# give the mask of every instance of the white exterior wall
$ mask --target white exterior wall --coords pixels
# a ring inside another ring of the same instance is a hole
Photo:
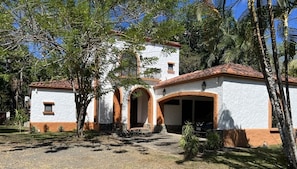
[[[137,51],[137,53],[138,57],[142,56],[144,58],[151,58],[155,57],[159,58],[157,62],[151,65],[146,65],[146,67],[151,68],[160,68],[161,70],[160,80],[164,80],[169,79],[175,77],[179,75],[179,48],[177,47],[169,46],[169,48],[174,49],[169,52],[164,51],[164,45],[147,43],[145,45],[145,49],[141,51]],[[121,41],[116,41],[115,46],[121,49],[125,48],[125,43]],[[174,73],[168,73],[168,63],[174,63],[173,69]],[[145,71],[141,69],[140,71]]]
[[[72,91],[70,90],[47,89],[39,88],[33,88],[31,94],[31,107],[30,122],[76,122],[76,110],[75,106],[74,95]],[[44,102],[53,102],[54,104],[52,108],[54,113],[54,115],[45,115],[43,114],[44,110]],[[93,116],[94,118],[93,107],[90,105],[94,105],[92,101],[88,107],[87,112],[86,122],[92,122],[94,121]]]
[[[224,77],[223,88],[223,104],[219,107],[220,113],[218,119],[219,119],[218,128],[221,129],[255,129],[268,128],[268,117],[269,99],[264,81],[257,81],[253,80]]]
[[[139,52],[139,54],[143,56],[144,57],[157,57],[158,59],[157,63],[153,65],[148,66],[148,67],[159,68],[161,69],[161,75],[160,80],[164,80],[169,79],[175,77],[179,75],[179,48],[175,47],[172,47],[176,50],[174,52],[170,53],[165,52],[163,51],[164,47],[161,45],[159,45],[147,44],[145,50]],[[174,63],[173,70],[174,68],[174,74],[168,73],[168,63]]]
[[[294,128],[297,128],[297,86],[290,86],[290,96],[292,116],[293,124]]]
[[[202,86],[203,81],[196,81],[194,82],[190,82],[188,83],[171,86],[156,89],[155,94],[156,92],[156,99],[159,99],[163,97],[163,89],[167,90],[166,91],[166,95],[168,95],[180,92],[201,92],[202,90],[201,86]],[[206,83],[206,88],[204,92],[214,93],[220,95],[222,94],[221,82],[221,78],[212,78],[204,80]],[[219,97],[219,103],[221,102]]]
[[[270,128],[269,123],[270,118],[269,107],[269,98],[266,87],[264,82],[260,81],[251,80],[234,78],[225,78],[223,85],[223,105],[221,105],[220,110],[219,123],[218,127],[221,129],[229,129],[233,128],[240,129],[266,129]],[[296,129],[297,126],[297,103],[296,105],[297,97],[297,86],[290,86],[290,95],[291,105],[293,124]]]
[[[30,121],[33,122],[76,122],[76,118],[74,96],[73,92],[70,90],[63,90],[47,89],[33,88],[31,94],[31,110]],[[42,102],[53,102],[54,104],[52,108],[54,113],[54,115],[45,115],[43,114],[44,110],[44,103]]]
[[[141,96],[139,100],[138,98],[137,117],[137,122],[140,123],[147,123],[148,121],[148,99],[147,95],[143,95],[142,98]]]
[[[98,121],[100,124],[109,124],[113,123],[113,94],[114,93],[110,92],[100,98],[99,101],[99,105],[98,103],[99,108]]]
[[[124,90],[123,88],[123,95],[122,110],[122,123],[127,124],[128,120],[128,102],[130,91],[128,90]]]
[[[87,114],[85,120],[86,124],[88,122],[92,123],[90,122],[94,122],[94,99],[92,99],[87,108]]]

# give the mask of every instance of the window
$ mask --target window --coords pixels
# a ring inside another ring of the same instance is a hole
[[[121,71],[121,75],[124,76],[137,76],[137,59],[135,53],[134,53],[130,51],[125,51],[122,55],[120,67]]]
[[[174,71],[174,63],[172,62],[168,62],[168,71],[167,72],[172,74],[176,73]]]
[[[46,115],[54,115],[53,108],[54,102],[43,102],[44,106],[44,110],[43,114]]]

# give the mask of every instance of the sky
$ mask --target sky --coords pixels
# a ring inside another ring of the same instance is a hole
[[[232,9],[233,11],[234,16],[237,21],[240,17],[245,11],[248,12],[248,0],[239,0]],[[297,9],[296,9],[292,11],[291,12],[289,18],[289,27],[294,28],[297,30]],[[34,53],[35,52],[34,56],[35,55],[38,55],[36,56],[41,57],[40,53],[38,52],[37,51],[38,46],[34,46],[30,45],[29,48],[30,51]],[[227,0],[227,6],[228,6],[235,2],[237,0]],[[273,0],[274,3],[276,3],[276,0]],[[191,0],[190,0],[190,1],[194,2]],[[277,39],[280,40],[282,39]],[[277,28],[277,25],[276,26]],[[297,31],[296,32],[297,34]]]
[[[240,0],[240,2],[239,2],[235,5],[233,9],[233,13],[236,19],[238,19],[242,14],[242,13],[248,9],[248,0]],[[235,0],[233,0],[228,0],[227,5],[232,3],[230,2]]]
[[[238,19],[244,11],[248,9],[248,0],[241,0],[234,6],[233,11],[233,13],[236,19]],[[290,13],[289,19],[289,23],[290,27],[296,28],[297,30],[297,9],[293,10]],[[235,1],[233,0],[227,0],[227,5],[231,4],[231,3]],[[273,0],[274,2],[272,3],[278,3],[274,0]]]

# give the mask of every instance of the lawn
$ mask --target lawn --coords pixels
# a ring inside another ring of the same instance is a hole
[[[28,129],[26,128],[24,128],[20,131],[17,127],[11,126],[6,126],[0,125],[0,144],[3,144],[7,142],[12,143],[19,143],[28,144],[46,141],[53,140],[53,141],[57,141],[65,139],[67,137],[72,137],[74,136],[74,132],[63,132],[51,133],[49,132],[44,134],[38,133],[30,134]]]
[[[110,145],[110,148],[114,148],[114,152],[117,152],[117,148],[123,151],[127,157],[129,152],[134,152],[139,149],[140,146],[151,150],[146,155],[141,158],[144,160],[148,158],[153,160],[157,163],[167,165],[176,168],[249,168],[287,168],[285,160],[282,152],[280,146],[252,148],[224,148],[219,151],[205,151],[204,153],[200,153],[197,157],[189,161],[183,161],[183,154],[177,154],[167,153],[163,150],[149,147],[154,144],[154,141],[150,142],[143,142],[139,143],[139,141],[131,139],[129,144],[120,140],[117,140],[110,135],[106,133],[86,132],[86,137],[83,139],[79,139],[75,137],[75,132],[40,133],[30,134],[26,129],[21,132],[15,127],[0,126],[0,145],[14,145],[18,144],[31,145],[35,145],[47,143],[62,143],[66,142],[76,144],[74,145],[90,143],[90,144],[99,143],[102,145]],[[109,153],[111,152],[103,151],[100,153]],[[169,144],[168,149],[172,148]],[[162,153],[157,151],[163,151]]]
[[[211,163],[225,164],[233,168],[264,168],[262,169],[271,168],[287,168],[284,156],[281,150],[280,146],[271,146],[273,147],[269,147],[247,148],[234,148],[226,149],[225,148],[223,152],[212,153],[208,153],[204,155],[203,154],[203,159]]]

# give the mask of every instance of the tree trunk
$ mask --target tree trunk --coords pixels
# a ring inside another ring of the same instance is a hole
[[[79,93],[83,90],[80,90],[80,92],[77,92],[75,88],[73,86],[73,89],[75,96],[76,111],[77,119],[77,136],[79,137],[83,137],[84,135],[84,130],[85,120],[87,112],[87,108],[90,102],[91,102],[91,98],[89,96],[88,98],[88,93],[85,91],[81,93]]]
[[[80,109],[77,109],[77,113],[78,117],[77,118],[77,136],[79,137],[83,137],[84,135],[84,128],[86,113],[87,106],[83,105],[80,105]]]
[[[278,96],[278,100],[281,101],[281,105],[283,105],[279,108],[282,108],[278,114],[279,117],[281,112],[283,115],[280,120],[284,120],[283,122],[279,121],[280,126],[283,131],[284,138],[283,142],[287,145],[283,147],[285,147],[285,152],[287,152],[289,156],[288,159],[291,166],[292,167],[297,168],[297,149],[295,143],[295,137],[291,116],[291,112],[289,98],[289,90],[287,90],[287,95],[285,95],[283,88],[283,83],[280,71],[279,72],[279,67],[280,65],[278,61],[277,48],[275,31],[274,24],[274,17],[272,9],[272,4],[271,0],[268,0],[269,17],[270,25],[271,38],[272,42],[273,56],[274,62],[277,78],[279,90],[280,94]]]
[[[280,75],[279,69],[279,65],[277,55],[277,50],[275,38],[274,21],[271,4],[271,0],[268,0],[270,28],[272,44],[274,63],[275,68],[276,72],[277,82],[279,83],[276,83],[271,64],[270,59],[264,37],[264,33],[265,27],[260,23],[264,22],[261,10],[262,10],[262,6],[260,0],[257,1],[257,7],[259,15],[257,13],[254,7],[254,0],[249,0],[249,8],[251,12],[252,16],[252,22],[254,23],[255,31],[255,42],[258,47],[258,53],[262,70],[270,100],[272,105],[273,114],[276,118],[278,122],[279,126],[280,135],[283,143],[284,151],[286,155],[291,168],[297,168],[297,151],[295,143],[294,134],[294,130],[291,121],[289,105],[285,98],[285,95],[283,90],[282,79]]]

